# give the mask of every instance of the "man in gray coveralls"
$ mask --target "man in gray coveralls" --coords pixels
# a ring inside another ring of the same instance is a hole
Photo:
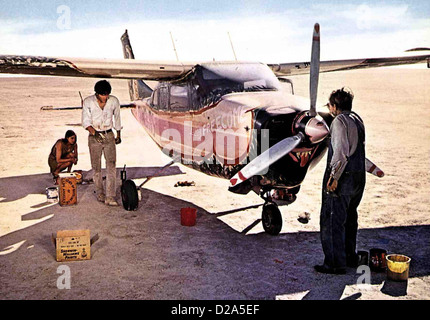
[[[365,129],[362,119],[355,113],[351,111],[354,95],[348,90],[344,88],[332,92],[329,101],[330,113],[335,117],[330,128],[330,140],[328,152],[327,165],[323,180],[322,204],[320,217],[321,239],[323,250],[325,257],[323,265],[315,265],[315,270],[322,273],[337,274],[346,274],[346,267],[357,267],[358,261],[356,250],[356,241],[358,225],[358,217],[357,208],[362,198],[365,185]]]

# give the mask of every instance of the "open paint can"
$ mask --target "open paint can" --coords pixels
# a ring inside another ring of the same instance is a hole
[[[49,187],[45,189],[47,190],[46,191],[47,201],[53,203],[58,202],[58,187]]]
[[[83,174],[82,170],[76,170],[74,171],[73,172],[73,173],[75,176],[78,184],[81,184],[83,181]]]
[[[408,257],[404,255],[396,254],[391,254],[386,257],[387,261],[387,277],[392,280],[397,281],[407,281],[409,276],[409,267],[411,259],[411,258]]]

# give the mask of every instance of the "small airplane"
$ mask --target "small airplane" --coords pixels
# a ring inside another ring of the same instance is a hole
[[[292,204],[309,169],[318,164],[327,150],[329,139],[329,127],[333,118],[326,108],[316,108],[319,73],[324,72],[427,62],[430,69],[430,55],[388,58],[324,61],[320,62],[320,25],[315,23],[312,39],[311,62],[274,64],[234,61],[186,63],[177,61],[163,62],[135,60],[127,29],[121,38],[125,59],[56,58],[32,56],[0,55],[0,72],[60,76],[127,79],[133,115],[163,152],[175,160],[160,169],[164,169],[176,161],[209,175],[230,179],[229,191],[240,194],[257,193],[264,201],[262,212],[262,222],[265,232],[276,236],[282,229],[282,217],[278,206]],[[152,177],[137,187],[133,181],[122,178],[122,201],[126,211],[138,208],[138,189]],[[310,100],[294,95],[293,83],[284,76],[310,73]],[[366,171],[379,177],[384,175],[383,171],[366,158]],[[144,80],[154,80],[159,82],[153,90]],[[290,87],[289,93],[281,86],[281,82],[289,83]]]

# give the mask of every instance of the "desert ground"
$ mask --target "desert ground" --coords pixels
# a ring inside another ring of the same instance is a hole
[[[78,185],[78,205],[66,207],[47,202],[45,189],[53,185],[47,161],[52,144],[70,128],[77,133],[79,161],[73,169],[83,170],[85,175],[91,174],[86,132],[81,126],[80,110],[54,111],[40,111],[41,106],[80,106],[79,90],[84,96],[92,94],[96,79],[51,77],[1,77],[0,85],[0,299],[68,300],[73,299],[216,300],[337,300],[342,299],[375,300],[426,300],[430,298],[430,89],[430,71],[422,65],[418,68],[385,68],[320,74],[318,105],[324,105],[332,90],[345,86],[351,87],[355,95],[353,108],[364,120],[367,132],[366,147],[367,157],[385,171],[385,177],[379,178],[368,174],[365,194],[359,209],[358,249],[384,248],[389,253],[403,254],[412,257],[408,282],[395,282],[388,280],[385,273],[371,272],[368,283],[363,283],[357,270],[349,268],[346,275],[326,275],[315,272],[313,266],[323,261],[319,230],[319,214],[321,202],[321,182],[326,159],[307,175],[296,202],[289,206],[280,207],[283,215],[283,228],[279,236],[270,236],[264,232],[260,222],[261,208],[247,208],[264,202],[255,194],[239,195],[228,192],[228,180],[211,177],[178,164],[173,165],[160,176],[145,184],[138,210],[129,212],[122,207],[108,207],[96,200],[93,184]],[[134,118],[129,109],[122,109],[122,143],[117,146],[117,172],[127,165],[127,176],[139,184],[171,160],[163,155]],[[90,229],[92,235],[99,234],[99,239],[91,248],[91,261],[57,262],[51,234],[61,230]],[[180,221],[180,208],[191,206],[197,209],[197,223],[194,227],[181,226]],[[112,80],[113,92],[123,103],[129,101],[127,81]],[[61,265],[70,267],[71,289],[58,289],[57,282]],[[293,76],[296,94],[308,97],[308,76]],[[305,212],[310,213],[311,220],[306,225],[296,219]],[[195,186],[175,187],[176,181],[195,181]]]

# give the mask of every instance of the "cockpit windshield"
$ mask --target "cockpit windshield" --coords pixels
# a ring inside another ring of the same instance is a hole
[[[276,91],[281,90],[280,82],[270,69],[265,64],[259,63],[253,63],[219,62],[221,63],[212,62],[198,65],[182,79],[166,83],[160,83],[153,96],[153,105],[159,109],[182,112],[188,110],[197,110],[206,106],[217,102],[226,94],[242,92],[267,91]],[[161,99],[161,95],[166,95],[166,99]],[[164,94],[162,90],[166,90]]]
[[[197,68],[196,73],[201,73],[201,77],[199,77],[201,81],[201,85],[205,86],[208,90],[223,87],[231,87],[240,92],[252,90],[258,91],[263,90],[279,90],[280,86],[279,81],[270,69],[266,65],[258,63],[240,63],[242,64],[233,63],[229,64],[223,63],[218,64],[214,63],[202,64]]]
[[[270,69],[266,65],[258,63],[210,63],[198,65],[195,70],[193,83],[197,91],[197,98],[200,98],[204,104],[213,103],[220,99],[225,94],[237,92],[265,91],[269,90],[276,91],[281,89],[279,81]]]

